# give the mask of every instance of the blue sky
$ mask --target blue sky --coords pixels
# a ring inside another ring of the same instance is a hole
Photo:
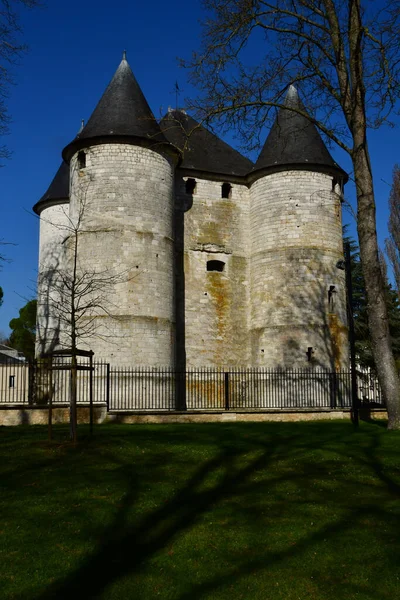
[[[129,62],[155,115],[166,112],[169,105],[175,106],[174,84],[177,79],[183,92],[181,97],[195,95],[195,90],[186,82],[187,72],[178,66],[177,57],[187,58],[199,46],[201,11],[200,0],[186,2],[153,0],[147,3],[122,0],[112,3],[101,0],[58,2],[48,0],[47,7],[21,13],[21,20],[29,50],[14,70],[17,85],[11,89],[8,105],[12,117],[11,132],[4,140],[13,152],[12,158],[0,171],[0,195],[1,205],[0,238],[14,244],[1,248],[11,262],[4,264],[0,275],[0,283],[4,292],[4,302],[0,310],[0,332],[7,334],[9,320],[18,315],[18,310],[33,296],[37,274],[38,236],[38,221],[30,209],[45,192],[61,161],[61,150],[72,140],[80,126],[81,118],[87,120],[120,62],[123,49],[127,50]],[[382,245],[386,234],[387,205],[393,166],[399,159],[398,130],[385,127],[378,132],[372,132],[369,138],[376,193],[379,237]],[[350,168],[348,159],[340,152],[333,151],[334,158],[346,169]],[[354,205],[354,191],[349,183],[345,195]],[[350,222],[351,218],[345,211],[344,220]]]

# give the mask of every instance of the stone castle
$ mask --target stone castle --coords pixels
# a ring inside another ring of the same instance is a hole
[[[117,365],[175,366],[179,368],[201,366],[294,368],[318,366],[333,369],[347,366],[348,354],[344,271],[336,267],[343,258],[341,200],[347,176],[331,156],[314,125],[295,110],[305,111],[293,86],[289,87],[284,108],[280,109],[255,165],[181,110],[171,110],[157,123],[125,57],[86,125],[63,152],[63,162],[49,188],[33,209],[40,217],[38,332],[40,350],[68,345],[68,298],[64,306],[64,319],[55,309],[54,294],[59,300],[63,291],[51,288],[59,269],[72,268],[71,224],[77,234],[78,246],[76,266],[80,274],[117,273],[104,287],[101,309],[82,311],[82,323],[92,326],[90,337],[78,332],[77,346],[95,351],[95,356]]]

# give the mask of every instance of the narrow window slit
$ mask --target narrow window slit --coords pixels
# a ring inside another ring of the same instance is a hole
[[[230,183],[223,183],[221,187],[221,194],[222,198],[226,198],[227,199],[231,198],[232,191],[232,187]]]
[[[196,180],[192,178],[188,178],[186,181],[185,186],[185,190],[187,194],[192,194],[192,196],[195,192],[197,184]]]
[[[328,306],[330,314],[335,312],[335,297],[337,293],[337,291],[335,285],[330,285],[328,291]]]
[[[84,151],[80,151],[78,154],[78,168],[80,169],[84,169],[86,166],[86,154]]]

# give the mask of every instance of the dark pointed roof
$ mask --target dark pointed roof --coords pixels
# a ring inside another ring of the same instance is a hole
[[[68,164],[64,161],[63,161],[60,166],[49,187],[45,193],[33,207],[34,212],[40,214],[41,210],[47,205],[52,203],[56,204],[62,201],[66,202],[69,198],[69,190],[70,172]]]
[[[71,148],[74,152],[78,146],[83,146],[82,141],[91,138],[101,138],[113,136],[133,137],[145,139],[151,142],[162,143],[167,142],[161,131],[159,126],[127,61],[124,54],[123,59],[104,93],[87,123],[72,143],[65,150],[63,155],[67,158],[71,156]]]
[[[342,176],[347,175],[333,159],[314,124],[305,117],[288,109],[290,108],[297,108],[302,111],[307,112],[300,100],[296,89],[292,84],[288,90],[283,104],[289,108],[280,108],[279,111],[254,168],[254,171],[261,169],[277,167],[285,165],[312,165],[340,171]]]
[[[253,163],[205,128],[182,110],[169,110],[160,123],[160,127],[168,141],[178,148],[182,154],[182,162],[180,166],[184,168],[224,175],[244,176],[252,169]]]

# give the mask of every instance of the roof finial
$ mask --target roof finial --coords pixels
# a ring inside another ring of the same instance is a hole
[[[123,50],[123,53],[122,60],[126,60],[126,50]]]
[[[292,102],[296,102],[298,99],[298,95],[297,88],[292,84],[290,84],[287,90],[286,97],[286,101]]]

